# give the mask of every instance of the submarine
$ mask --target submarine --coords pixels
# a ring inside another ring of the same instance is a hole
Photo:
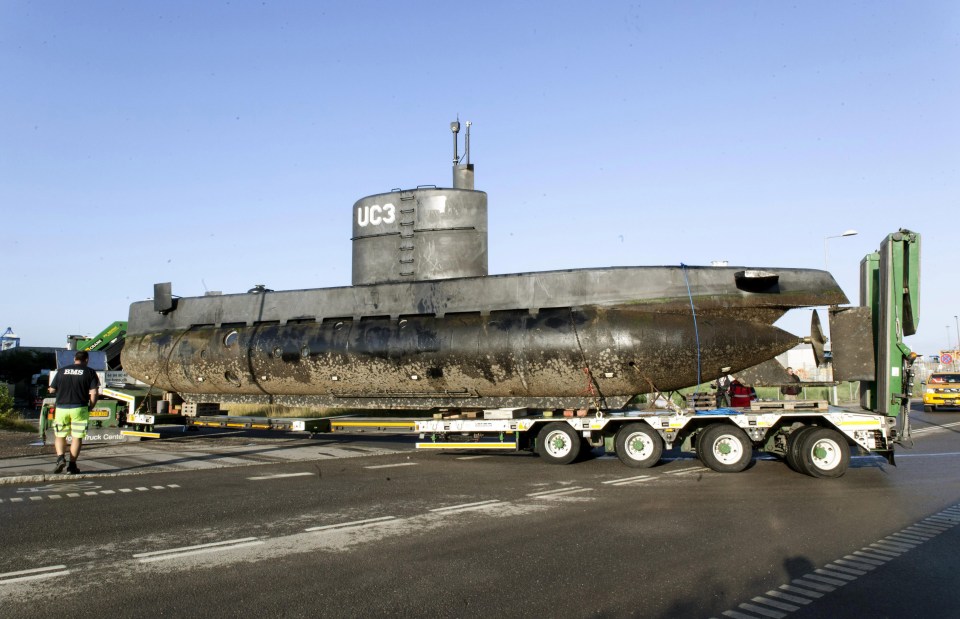
[[[460,122],[453,122],[453,187],[426,186],[371,195],[358,200],[352,207],[352,281],[350,286],[283,291],[256,286],[245,293],[176,298],[169,282],[155,284],[153,299],[131,304],[122,362],[124,371],[148,385],[177,393],[188,402],[243,402],[358,409],[519,408],[608,410],[622,408],[638,394],[677,390],[758,365],[795,346],[801,339],[772,324],[790,309],[848,303],[845,295],[829,272],[811,269],[713,266],[627,266],[489,275],[487,243],[487,193],[475,189],[475,166],[470,161],[470,122],[466,122],[463,156],[458,155]]]

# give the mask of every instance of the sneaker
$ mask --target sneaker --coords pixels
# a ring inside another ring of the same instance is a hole
[[[71,461],[67,468],[67,474],[72,475],[80,474],[80,471],[75,461]]]
[[[57,474],[61,473],[67,465],[66,460],[64,454],[57,457],[56,466],[55,464],[54,473]]]

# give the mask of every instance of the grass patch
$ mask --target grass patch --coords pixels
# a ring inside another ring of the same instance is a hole
[[[37,427],[33,424],[23,419],[20,414],[15,412],[0,416],[0,429],[23,432],[28,432],[37,433]]]

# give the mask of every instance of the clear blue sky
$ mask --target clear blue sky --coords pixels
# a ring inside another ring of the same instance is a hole
[[[92,335],[114,320],[126,318],[129,303],[151,297],[154,282],[172,281],[174,293],[186,297],[211,289],[240,293],[261,282],[276,290],[349,285],[352,202],[365,195],[421,184],[450,185],[451,119],[471,120],[477,187],[489,193],[490,273],[622,265],[703,264],[722,259],[734,265],[824,268],[824,238],[854,227],[859,236],[829,240],[829,269],[856,302],[859,261],[889,233],[903,227],[923,233],[921,330],[909,343],[922,354],[935,353],[957,337],[953,315],[960,314],[958,259],[960,248],[960,2],[938,2],[296,2],[99,2],[3,0],[0,4],[0,197],[3,257],[0,328],[13,327],[25,345],[63,345],[68,334]],[[804,335],[810,312],[801,311],[783,326]]]

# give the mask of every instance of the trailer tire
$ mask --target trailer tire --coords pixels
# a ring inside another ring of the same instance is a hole
[[[830,428],[816,428],[802,436],[799,464],[803,467],[803,472],[816,478],[837,478],[842,476],[847,470],[850,460],[850,448],[845,437],[839,432]]]
[[[930,405],[924,405],[923,410],[928,413],[933,411],[935,407],[934,407]]]
[[[703,430],[697,442],[699,459],[709,468],[718,472],[741,472],[751,463],[753,452],[752,442],[743,430],[731,424],[723,423],[716,423]]]
[[[622,427],[616,434],[615,446],[616,454],[622,463],[633,468],[648,468],[653,466],[660,460],[663,449],[663,441],[660,435],[646,423],[631,423]]]
[[[537,437],[537,452],[543,459],[552,464],[569,464],[577,458],[581,450],[582,442],[576,431],[566,422],[553,422],[546,425]]]
[[[812,426],[803,426],[794,430],[788,435],[786,448],[785,459],[788,466],[795,471],[804,474],[809,474],[804,467],[801,458],[801,452],[803,436],[816,428]]]

